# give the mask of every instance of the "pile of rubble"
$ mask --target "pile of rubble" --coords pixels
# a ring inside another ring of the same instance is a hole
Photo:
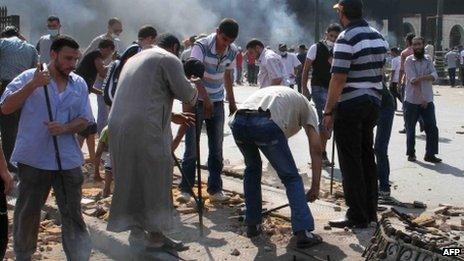
[[[379,227],[371,241],[371,245],[367,248],[363,256],[368,260],[464,260],[464,256],[451,258],[443,256],[443,248],[451,248],[464,249],[464,208],[460,208],[447,205],[439,205],[441,206],[430,213],[424,213],[420,215],[415,215],[402,213],[394,208],[390,211],[383,214]]]

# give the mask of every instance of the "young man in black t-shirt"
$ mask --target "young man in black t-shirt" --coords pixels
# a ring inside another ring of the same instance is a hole
[[[311,90],[311,97],[315,104],[319,120],[319,127],[322,134],[322,118],[323,110],[327,100],[328,90],[331,74],[330,72],[333,53],[333,49],[334,43],[342,30],[341,26],[337,24],[332,24],[327,28],[325,39],[311,46],[307,54],[306,60],[303,68],[302,79],[302,93],[309,99],[310,94],[307,85],[309,72],[312,67]],[[324,166],[331,166],[333,163],[329,161],[326,151],[326,146],[327,140],[331,137],[326,137],[326,135],[320,135],[323,149],[323,153],[322,158]]]
[[[110,39],[103,39],[99,44],[97,50],[90,52],[83,57],[76,70],[76,74],[77,74],[84,78],[88,88],[89,94],[92,93],[99,95],[103,95],[103,92],[101,90],[94,88],[94,84],[97,76],[105,77],[107,72],[107,68],[104,63],[104,61],[111,57],[115,50],[115,46],[114,42]],[[92,121],[86,129],[78,134],[78,138],[81,148],[85,139],[87,143],[89,153],[89,157],[88,162],[93,162],[95,155],[95,136],[97,133],[97,124]]]

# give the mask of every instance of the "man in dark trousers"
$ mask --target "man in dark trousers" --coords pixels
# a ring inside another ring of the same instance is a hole
[[[22,108],[18,131],[18,135],[11,161],[18,163],[19,191],[14,214],[14,250],[17,261],[30,260],[37,247],[37,238],[40,224],[41,210],[45,203],[52,187],[61,216],[63,248],[68,260],[89,260],[91,249],[91,244],[89,234],[81,212],[82,185],[84,180],[81,168],[84,162],[82,153],[76,142],[75,134],[85,129],[91,119],[90,106],[85,81],[79,76],[72,72],[79,56],[79,46],[76,41],[69,37],[62,35],[55,39],[51,46],[51,61],[48,66],[48,70],[44,70],[39,66],[35,69],[27,70],[15,78],[7,87],[1,98],[1,110],[3,114],[10,114]],[[48,92],[53,119],[50,122],[44,90]],[[57,140],[60,161],[55,157],[56,153],[53,143],[53,136]],[[46,85],[47,89],[42,88]]]
[[[371,27],[363,18],[363,5],[361,0],[342,0],[334,6],[338,11],[340,22],[346,28],[339,36],[334,47],[334,56],[331,69],[332,75],[329,87],[328,97],[323,116],[323,125],[329,132],[334,126],[334,132],[337,145],[345,199],[348,208],[345,219],[329,221],[329,225],[340,228],[349,227],[366,228],[372,222],[377,222],[378,183],[373,143],[373,130],[378,118],[381,102],[383,71],[388,48],[388,44],[380,33]]]
[[[13,79],[24,71],[31,68],[35,67],[37,64],[38,55],[35,47],[24,41],[18,29],[13,26],[9,26],[1,33],[4,38],[0,39],[0,95],[2,94],[7,86]],[[2,146],[8,166],[8,170],[15,172],[18,170],[14,165],[9,162],[14,148],[17,134],[20,113],[18,110],[17,112],[7,115],[0,114],[0,126],[2,142]]]
[[[309,51],[308,51],[304,65],[302,77],[302,93],[309,99],[313,99],[317,111],[319,122],[319,129],[322,130],[322,116],[324,107],[326,103],[329,84],[331,76],[330,70],[333,53],[333,49],[334,43],[342,29],[338,24],[332,24],[327,29],[325,39],[311,46]],[[326,147],[327,141],[330,135],[321,135],[321,142],[323,150],[322,158],[323,166],[330,166],[331,164],[327,156]],[[311,90],[311,96],[309,92],[307,85],[309,77],[308,76],[312,67]]]

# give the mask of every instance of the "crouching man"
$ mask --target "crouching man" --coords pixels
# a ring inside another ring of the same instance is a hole
[[[262,173],[262,162],[260,156],[260,150],[271,164],[285,186],[288,199],[290,204],[292,221],[292,229],[297,238],[297,248],[307,248],[322,242],[321,237],[311,232],[314,228],[314,220],[307,204],[308,200],[312,202],[318,198],[319,194],[321,170],[321,144],[319,135],[317,131],[318,121],[316,114],[309,102],[303,95],[294,90],[284,86],[272,86],[257,91],[244,102],[242,108],[238,110],[230,124],[235,141],[245,159],[244,188],[246,211],[247,237],[253,237],[261,234],[262,212],[261,177]],[[304,186],[288,144],[288,138],[298,133],[303,126],[308,138],[311,158],[313,175],[311,188],[305,198]]]

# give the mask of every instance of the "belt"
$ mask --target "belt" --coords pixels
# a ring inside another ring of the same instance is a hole
[[[255,116],[270,117],[271,115],[271,114],[269,110],[265,111],[261,109],[256,110],[242,109],[240,110],[238,110],[236,114],[238,115],[247,116]]]

